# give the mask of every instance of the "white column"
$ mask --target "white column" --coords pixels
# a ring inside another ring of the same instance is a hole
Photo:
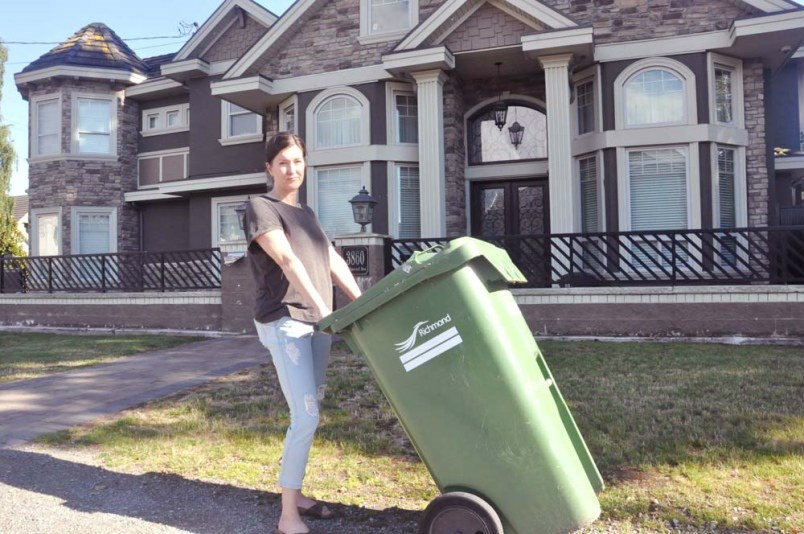
[[[447,78],[443,71],[437,69],[410,73],[417,83],[418,125],[421,232],[421,237],[444,237],[446,233],[444,123],[443,114],[443,85]]]
[[[546,90],[548,149],[548,161],[551,233],[571,233],[580,231],[576,222],[580,219],[575,215],[578,195],[578,185],[573,178],[571,144],[570,99],[569,72],[568,67],[572,57],[571,53],[543,56],[538,58],[544,69]]]

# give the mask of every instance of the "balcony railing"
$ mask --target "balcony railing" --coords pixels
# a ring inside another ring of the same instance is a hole
[[[527,287],[588,286],[759,284],[804,284],[804,226],[760,228],[725,228],[709,230],[683,230],[508,236],[483,238],[506,250],[528,280]],[[415,251],[446,243],[448,239],[427,239],[423,240],[392,240],[388,252],[390,263],[395,269]]]
[[[174,291],[217,289],[221,287],[221,253],[219,248],[197,250],[150,253],[151,252],[29,257],[10,257],[0,258],[0,293],[43,292]]]

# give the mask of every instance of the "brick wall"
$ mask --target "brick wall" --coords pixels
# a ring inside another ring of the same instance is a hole
[[[136,190],[136,164],[137,142],[140,117],[139,104],[131,99],[125,99],[122,85],[100,82],[76,80],[58,80],[40,84],[30,92],[30,96],[60,94],[62,107],[62,156],[29,162],[29,196],[31,209],[62,206],[62,254],[71,253],[71,226],[70,207],[78,206],[117,207],[118,229],[118,251],[137,251],[139,246],[139,227],[136,210],[123,202],[123,192]],[[72,97],[76,92],[117,96],[117,158],[112,160],[92,159],[73,159],[71,129],[73,112]]]

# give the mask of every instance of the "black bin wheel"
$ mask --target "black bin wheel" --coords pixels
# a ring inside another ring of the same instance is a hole
[[[502,524],[498,515],[491,505],[481,498],[473,494],[465,492],[448,492],[431,501],[425,510],[423,518],[420,522],[418,534],[503,534]]]

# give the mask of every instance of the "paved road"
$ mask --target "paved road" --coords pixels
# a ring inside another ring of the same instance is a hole
[[[174,348],[148,352],[85,369],[60,373],[40,378],[0,385],[0,448],[20,444],[42,434],[65,429],[208,381],[267,361],[267,353],[255,337],[244,336],[214,339],[187,344]]]

